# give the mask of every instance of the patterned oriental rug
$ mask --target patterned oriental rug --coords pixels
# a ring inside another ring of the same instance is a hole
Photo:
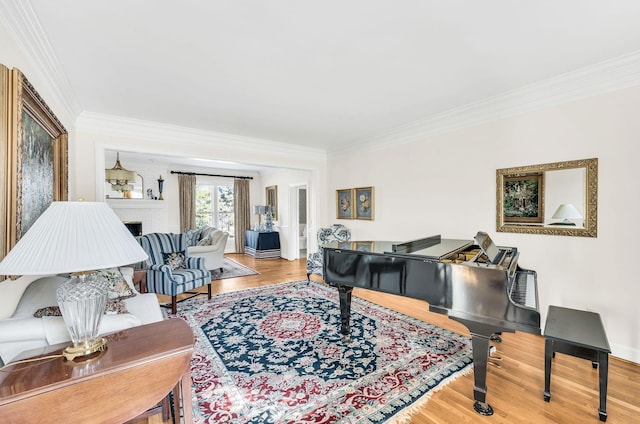
[[[252,269],[233,260],[225,257],[223,265],[223,271],[222,273],[217,269],[211,271],[212,276],[212,280],[218,280],[237,277],[260,274],[256,270]]]
[[[305,280],[217,295],[210,301],[199,297],[185,301],[179,309],[179,315],[191,325],[197,336],[192,364],[195,422],[208,423],[376,423],[409,419],[411,412],[426,401],[433,390],[441,387],[461,374],[472,370],[471,342],[468,338],[355,297],[352,301],[350,341],[344,342],[339,332],[340,322],[339,302],[336,289]]]

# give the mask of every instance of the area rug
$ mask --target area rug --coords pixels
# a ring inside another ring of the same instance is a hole
[[[195,349],[191,365],[193,382],[195,422],[207,423],[381,423],[407,416],[410,411],[427,400],[432,391],[471,369],[472,359],[470,339],[355,297],[352,301],[350,340],[344,341],[339,332],[340,316],[337,289],[305,280],[218,295],[210,300],[196,298],[185,301],[178,314],[191,325],[196,335]]]
[[[218,280],[237,277],[260,274],[255,270],[239,263],[234,260],[224,257],[223,270],[221,273],[219,269],[215,269],[211,271],[212,276],[212,280]]]

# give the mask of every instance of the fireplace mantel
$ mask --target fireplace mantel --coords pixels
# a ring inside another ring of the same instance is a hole
[[[107,203],[114,209],[119,208],[132,208],[134,209],[145,208],[167,209],[167,202],[159,200],[133,199],[123,199],[106,199]]]
[[[168,232],[168,205],[166,201],[154,200],[132,199],[106,199],[106,201],[123,222],[138,221],[142,223],[142,233],[146,234],[154,232]]]

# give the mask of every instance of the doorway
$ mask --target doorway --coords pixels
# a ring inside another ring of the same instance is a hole
[[[291,232],[292,236],[291,251],[290,256],[294,259],[306,258],[308,249],[308,188],[305,183],[300,185],[294,185],[290,187],[291,213],[293,231]]]

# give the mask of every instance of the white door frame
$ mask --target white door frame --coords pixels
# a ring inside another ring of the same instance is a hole
[[[306,189],[307,195],[307,209],[306,214],[307,218],[306,223],[308,229],[309,215],[309,189],[307,183],[301,183],[297,184],[289,184],[289,205],[290,226],[289,237],[290,241],[289,246],[289,259],[293,260],[301,258],[300,254],[299,231],[299,193],[302,188]],[[306,239],[307,243],[306,249],[309,250],[309,243],[308,230]]]

